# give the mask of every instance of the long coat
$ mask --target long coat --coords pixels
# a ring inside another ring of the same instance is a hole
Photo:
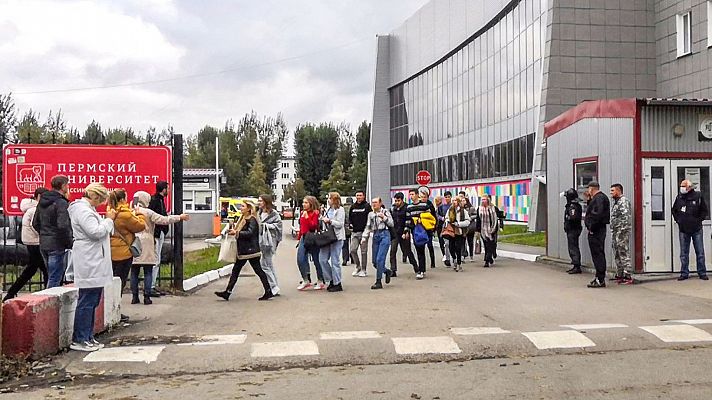
[[[104,287],[112,282],[113,275],[111,257],[110,237],[114,229],[113,220],[102,218],[90,204],[87,199],[83,198],[74,202],[69,206],[68,210],[74,235],[74,240],[71,254],[74,270],[74,282],[77,288],[93,288]]]

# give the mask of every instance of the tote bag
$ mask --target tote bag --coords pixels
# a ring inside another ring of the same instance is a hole
[[[237,257],[237,247],[236,238],[228,235],[226,235],[222,240],[218,260],[218,262],[223,263],[234,263]]]

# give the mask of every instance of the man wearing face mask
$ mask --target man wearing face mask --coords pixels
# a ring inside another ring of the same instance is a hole
[[[695,251],[697,263],[697,272],[700,279],[704,280],[708,280],[705,262],[703,229],[702,223],[709,215],[709,210],[705,201],[700,192],[694,190],[692,183],[688,180],[683,180],[680,185],[680,192],[675,201],[672,210],[672,214],[679,227],[681,273],[678,279],[680,281],[688,279],[689,275],[689,259],[690,241],[692,241]]]
[[[581,254],[579,244],[579,239],[582,232],[582,207],[579,202],[578,198],[578,194],[575,189],[571,188],[562,194],[567,202],[565,207],[564,222],[564,230],[567,236],[568,250],[571,260],[572,268],[566,272],[570,274],[581,274]]]

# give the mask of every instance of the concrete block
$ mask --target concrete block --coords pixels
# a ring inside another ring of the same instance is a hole
[[[199,274],[201,275],[196,276],[196,278],[198,286],[202,286],[208,284],[210,281],[207,274],[205,273]]]
[[[197,281],[198,280],[194,277],[183,281],[183,290],[185,291],[189,291],[197,287],[198,286]]]
[[[100,333],[105,331],[104,315],[105,299],[105,295],[103,292],[101,297],[100,302],[95,311],[94,332],[96,334]]]
[[[68,348],[72,341],[75,315],[78,297],[78,289],[74,287],[65,286],[63,287],[56,287],[33,293],[32,295],[47,296],[54,296],[58,298],[59,302],[59,320],[58,331],[59,335],[58,340],[60,349]]]
[[[121,284],[121,279],[117,277],[113,277],[112,283],[104,287],[104,318],[104,330],[108,329],[119,324],[121,313],[121,301],[122,297]]]
[[[2,305],[3,311],[2,354],[9,357],[26,357],[37,359],[47,355],[54,354],[59,351],[59,317],[60,305],[58,296],[25,295],[11,300]]]
[[[231,264],[223,267],[218,270],[221,277],[227,277],[231,275],[233,266],[235,265]]]
[[[206,274],[211,282],[215,281],[220,279],[220,275],[218,270],[213,270],[206,272]]]

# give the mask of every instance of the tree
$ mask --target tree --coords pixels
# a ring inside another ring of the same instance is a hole
[[[368,154],[370,147],[370,140],[371,124],[364,120],[360,125],[357,132],[356,137],[356,159],[366,164],[367,164]]]
[[[307,194],[305,188],[304,182],[301,178],[297,178],[293,183],[288,184],[284,191],[283,201],[290,203],[292,207],[296,207],[300,205],[302,200]]]
[[[355,151],[354,135],[346,126],[342,126],[341,133],[339,139],[337,154],[337,158],[345,171],[349,171],[354,161]]]
[[[86,144],[105,144],[106,140],[105,136],[99,123],[94,120],[87,126],[82,138],[81,143]]]
[[[310,124],[301,125],[296,129],[295,136],[295,144],[297,172],[297,176],[303,179],[307,194],[318,195],[321,189],[321,182],[328,177],[331,171],[331,167],[336,157],[339,133],[338,128],[331,124],[323,123],[317,126]]]
[[[48,138],[44,126],[40,125],[39,121],[40,115],[34,113],[32,109],[31,109],[25,113],[19,123],[16,129],[16,133],[20,143],[36,144],[45,143]]]
[[[6,95],[0,95],[0,147],[4,146],[4,145],[13,141],[16,124],[16,111],[14,102],[10,93]],[[2,176],[2,162],[3,152],[0,152],[0,176]],[[2,185],[0,185],[0,203],[2,203]]]
[[[331,192],[337,192],[341,194],[348,194],[351,190],[351,186],[350,182],[346,180],[346,175],[339,159],[337,158],[333,162],[331,171],[327,179],[323,180],[321,183],[321,187],[320,198],[323,199]]]
[[[359,191],[364,191],[365,193],[367,182],[367,177],[368,169],[367,164],[356,159],[348,173],[351,192],[352,193]]]
[[[251,168],[247,177],[247,193],[254,196],[258,196],[264,194],[271,194],[270,188],[267,184],[266,175],[264,171],[264,165],[261,159],[259,152],[256,152],[254,156],[252,169]]]
[[[127,128],[120,127],[116,128],[112,128],[107,131],[105,140],[107,144],[118,145],[138,145],[143,144],[143,140],[136,134],[132,128]]]
[[[63,115],[61,109],[55,114],[50,110],[47,120],[42,128],[47,136],[48,141],[52,143],[63,143],[67,137],[67,133],[66,123],[63,118]]]

